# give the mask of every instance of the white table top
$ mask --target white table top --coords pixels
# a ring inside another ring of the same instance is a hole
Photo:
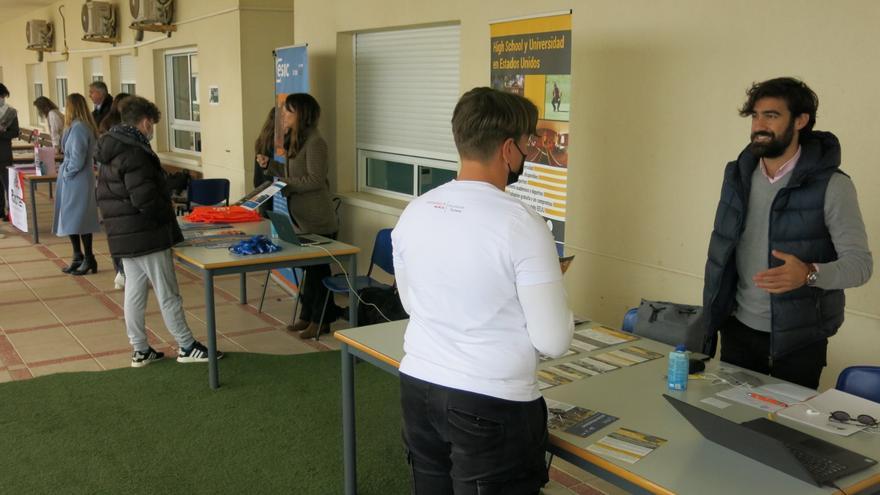
[[[551,431],[551,443],[625,479],[652,491],[663,493],[730,495],[775,493],[784,494],[827,494],[835,491],[811,485],[706,440],[662,398],[662,394],[667,393],[739,423],[762,416],[763,411],[736,403],[722,410],[698,402],[730,386],[722,384],[715,385],[709,380],[690,380],[687,392],[668,392],[665,379],[667,360],[662,358],[544,390],[545,397],[609,414],[621,418],[586,438],[559,431]],[[335,332],[334,337],[386,363],[397,367],[403,356],[403,340],[406,324],[405,320]],[[621,426],[667,439],[666,443],[634,464],[601,457],[584,449]],[[872,458],[880,459],[880,434],[861,432],[849,437],[842,437],[798,424],[778,417],[779,422]],[[645,339],[634,341],[540,364],[545,367],[631,345],[666,354],[671,350],[671,346]],[[870,485],[880,485],[880,465],[836,481],[849,494]],[[713,360],[707,367],[708,372],[718,371],[718,360]],[[760,375],[766,384],[779,380]]]

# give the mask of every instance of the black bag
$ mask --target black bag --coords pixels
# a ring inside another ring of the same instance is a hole
[[[671,345],[685,344],[688,351],[706,353],[706,333],[702,316],[702,306],[697,306],[659,301],[652,301],[642,299],[638,309],[636,322],[633,333],[648,338]]]
[[[191,177],[188,172],[181,171],[177,172],[166,174],[166,184],[168,191],[171,195],[179,195],[183,193],[183,191],[188,190],[189,184],[191,181]]]
[[[358,326],[364,326],[409,318],[409,316],[405,311],[402,304],[396,287],[388,288],[370,287],[359,290],[359,295],[361,300],[358,305]]]

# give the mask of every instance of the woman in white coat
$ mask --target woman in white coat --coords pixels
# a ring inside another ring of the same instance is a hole
[[[74,92],[67,97],[66,106],[65,128],[61,141],[64,159],[59,168],[58,173],[53,232],[59,236],[68,235],[73,249],[72,263],[61,271],[75,275],[86,275],[89,271],[97,273],[97,265],[92,248],[92,234],[100,231],[95,193],[96,183],[93,167],[96,142],[96,126],[83,96]]]
[[[61,151],[61,139],[63,130],[65,126],[64,121],[64,114],[60,112],[56,104],[51,100],[44,96],[39,96],[33,103],[40,116],[47,121],[52,144],[56,151]]]

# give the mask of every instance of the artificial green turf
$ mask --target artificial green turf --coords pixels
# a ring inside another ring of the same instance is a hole
[[[0,385],[0,493],[258,493],[337,494],[343,492],[341,413],[340,356],[336,351],[290,356],[231,353],[220,362],[221,389],[213,391],[208,388],[206,365],[179,365],[170,358],[143,368],[85,373],[66,373]],[[366,363],[355,367],[359,494],[407,494],[409,479],[401,445],[398,379]]]

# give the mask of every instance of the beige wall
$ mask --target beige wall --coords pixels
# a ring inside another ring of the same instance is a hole
[[[249,190],[253,156],[252,144],[273,97],[273,69],[272,48],[293,43],[293,6],[290,0],[177,0],[173,22],[178,23],[178,30],[168,37],[161,33],[145,32],[143,42],[136,45],[134,31],[128,28],[132,20],[127,2],[116,1],[120,39],[117,45],[82,41],[83,32],[79,18],[83,0],[65,0],[0,24],[0,62],[7,85],[12,93],[11,104],[19,109],[22,125],[37,126],[39,122],[30,122],[30,97],[25,67],[36,62],[37,53],[26,50],[25,25],[28,19],[46,19],[54,21],[56,37],[55,53],[47,53],[41,67],[44,80],[48,82],[47,62],[63,60],[63,32],[58,7],[64,5],[67,22],[68,66],[68,91],[86,94],[88,74],[84,70],[84,58],[102,57],[105,80],[113,92],[117,90],[119,82],[114,58],[119,55],[135,56],[137,93],[156,102],[165,116],[164,55],[166,50],[191,47],[198,50],[202,149],[201,156],[167,153],[168,141],[164,126],[154,143],[164,162],[200,171],[207,177],[225,177],[230,179],[233,200]],[[208,86],[220,86],[220,105],[208,105]],[[45,95],[55,99],[52,86],[45,84]]]
[[[340,192],[352,191],[355,182],[354,121],[351,32],[444,22],[461,22],[461,90],[489,83],[489,20],[573,9],[572,136],[566,251],[578,257],[566,278],[570,303],[577,312],[615,325],[641,297],[700,303],[705,255],[725,161],[733,160],[748,140],[749,123],[735,113],[750,82],[786,74],[804,78],[821,97],[817,128],[836,132],[843,145],[844,168],[855,179],[871,245],[880,247],[880,172],[876,165],[875,137],[880,134],[875,89],[880,86],[880,67],[876,62],[880,5],[872,0],[829,2],[792,0],[723,2],[706,0],[563,1],[488,0],[483,2],[408,0],[296,0],[295,42],[309,44],[312,91],[326,109],[322,127],[337,161],[338,175],[333,179]],[[831,386],[839,370],[849,364],[880,364],[880,313],[875,305],[880,298],[880,276],[866,286],[848,291],[847,323],[832,341],[823,387]],[[396,210],[364,208],[365,201],[349,201],[343,211],[343,237],[369,249],[375,229],[395,224]]]

